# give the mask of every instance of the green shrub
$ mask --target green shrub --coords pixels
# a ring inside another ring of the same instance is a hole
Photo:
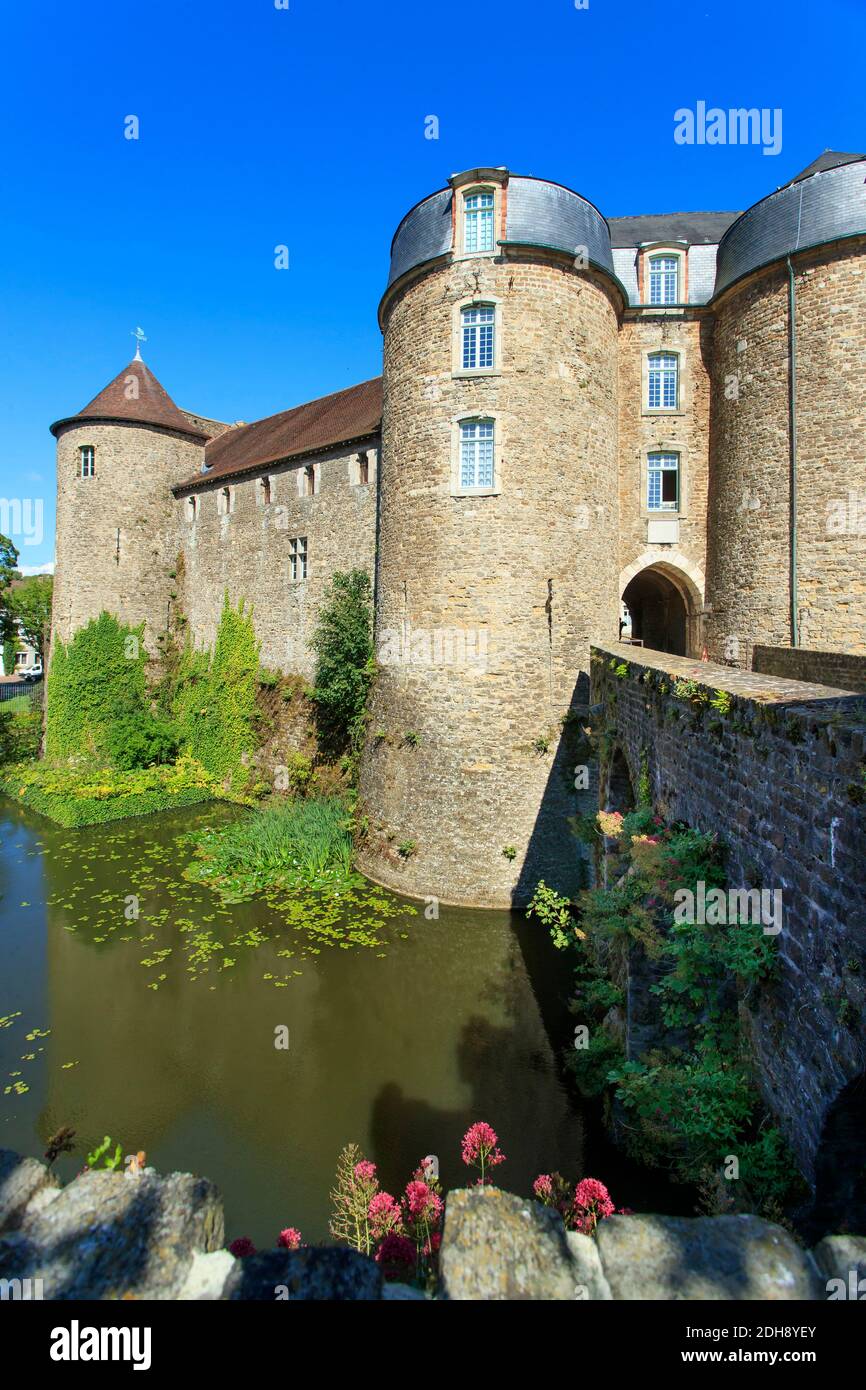
[[[371,584],[367,572],[357,569],[347,573],[335,572],[319,615],[318,624],[311,642],[317,661],[312,699],[315,705],[317,733],[320,751],[333,760],[348,753],[355,763],[359,754],[364,732],[367,700],[374,670],[373,657]]]
[[[179,735],[175,726],[147,715],[143,718],[124,716],[114,722],[109,731],[108,742],[108,753],[113,766],[126,770],[166,764],[173,761],[178,751]]]
[[[27,697],[22,697],[24,707],[20,707],[18,699],[7,702],[0,710],[0,763],[15,762],[38,757],[41,745],[42,729],[42,715],[39,709],[33,707]]]

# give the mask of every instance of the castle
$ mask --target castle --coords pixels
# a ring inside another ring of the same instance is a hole
[[[866,363],[866,156],[827,152],[794,179],[741,214],[713,212],[610,218],[565,186],[491,167],[465,171],[411,209],[397,228],[379,318],[385,341],[382,377],[250,424],[217,422],[176,406],[139,355],[79,413],[56,421],[58,494],[54,633],[64,638],[105,608],[145,628],[151,651],[179,605],[195,643],[212,644],[225,591],[251,602],[266,665],[310,675],[309,637],[332,572],[361,566],[374,577],[378,665],[360,787],[369,825],[360,864],[374,879],[419,897],[481,905],[518,903],[544,873],[560,879],[575,810],[591,808],[596,790],[574,773],[565,716],[586,701],[589,644],[618,639],[625,605],[632,639],[663,651],[749,667],[754,644],[866,653],[864,410]]]

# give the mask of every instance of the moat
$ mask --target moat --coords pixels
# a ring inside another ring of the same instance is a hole
[[[364,904],[351,908],[358,945],[342,950],[346,934],[304,926],[305,899],[295,925],[267,901],[225,904],[208,890],[182,877],[192,853],[182,836],[237,813],[214,805],[68,832],[4,799],[0,803],[0,1074],[0,1146],[40,1156],[48,1137],[64,1124],[77,1130],[77,1150],[57,1163],[62,1178],[70,1179],[105,1133],[164,1172],[179,1169],[208,1175],[224,1194],[228,1237],[247,1235],[263,1247],[272,1244],[281,1225],[294,1224],[312,1241],[327,1237],[328,1195],[338,1152],[354,1140],[380,1165],[384,1185],[398,1186],[423,1154],[438,1154],[446,1188],[466,1182],[458,1151],[461,1134],[478,1117],[495,1125],[507,1156],[507,1186],[526,1193],[541,1170],[605,1175],[623,1204],[669,1209],[683,1197],[620,1162],[606,1143],[596,1113],[585,1112],[563,1080],[556,1056],[569,1036],[568,980],[542,932],[516,914],[441,908],[439,920],[426,920],[423,907],[389,898],[394,916],[374,918]],[[289,1028],[289,1050],[275,1048],[275,1029]]]

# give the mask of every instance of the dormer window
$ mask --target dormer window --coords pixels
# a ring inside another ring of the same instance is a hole
[[[671,305],[679,302],[679,257],[671,253],[649,256],[649,305]]]
[[[463,249],[465,254],[477,254],[494,250],[494,220],[495,198],[493,191],[481,189],[464,194],[464,212]]]
[[[90,445],[80,446],[79,453],[79,461],[78,476],[84,478],[95,476],[95,447]]]

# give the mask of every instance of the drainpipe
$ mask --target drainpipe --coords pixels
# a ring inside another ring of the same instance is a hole
[[[796,293],[794,272],[790,256],[786,257],[789,277],[788,308],[789,312],[789,541],[790,640],[792,647],[799,647],[797,571],[797,530],[798,524],[797,501],[797,468],[796,367]]]

